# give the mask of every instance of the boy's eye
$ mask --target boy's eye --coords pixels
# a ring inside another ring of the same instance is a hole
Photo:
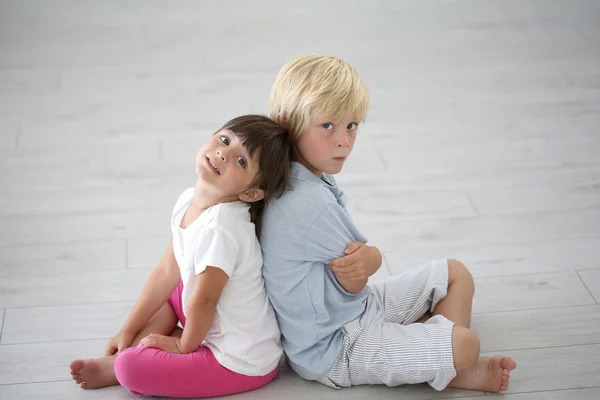
[[[324,126],[322,127],[328,130],[333,129],[334,125],[331,123],[325,123],[321,126]]]
[[[238,163],[244,168],[246,168],[247,164],[246,160],[243,157],[239,156],[236,158],[238,159]]]
[[[221,135],[219,138],[221,142],[225,144],[225,145],[229,145],[229,138],[225,137],[227,136]]]
[[[354,123],[350,123],[347,127],[348,130],[354,130],[358,128],[358,123],[352,122]]]

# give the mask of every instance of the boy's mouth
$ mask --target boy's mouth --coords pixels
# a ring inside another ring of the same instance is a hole
[[[346,157],[334,157],[333,159],[338,162],[342,162],[346,160]]]
[[[220,172],[218,168],[214,162],[208,157],[206,157],[206,162],[209,167],[215,174],[220,175]]]

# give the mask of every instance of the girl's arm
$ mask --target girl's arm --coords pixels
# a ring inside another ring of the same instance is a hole
[[[213,321],[215,310],[223,289],[230,277],[221,269],[216,267],[207,266],[205,270],[196,276],[193,291],[187,304],[186,315],[186,322],[181,339],[180,346],[181,353],[186,354],[197,350],[202,343]]]
[[[130,334],[137,335],[150,319],[162,306],[168,299],[179,283],[181,278],[178,265],[175,258],[173,250],[173,241],[171,240],[166,252],[163,257],[150,275],[134,307],[121,330]]]

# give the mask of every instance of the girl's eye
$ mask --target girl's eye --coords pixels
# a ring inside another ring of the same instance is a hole
[[[221,142],[225,144],[225,145],[229,145],[229,139],[225,136],[221,135],[219,138]]]
[[[236,158],[238,159],[238,163],[239,163],[241,167],[246,168],[247,164],[245,159],[243,157],[239,156]]]
[[[348,130],[356,130],[358,128],[358,124],[353,122],[354,123],[350,123],[347,127]]]
[[[334,125],[331,123],[325,123],[321,126],[324,126],[322,127],[328,130],[333,129]]]

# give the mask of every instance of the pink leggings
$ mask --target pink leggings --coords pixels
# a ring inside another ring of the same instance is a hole
[[[202,346],[196,351],[185,355],[169,353],[155,348],[139,347],[128,348],[121,352],[113,365],[118,382],[132,393],[141,395],[182,398],[189,398],[212,397],[234,394],[252,390],[265,386],[277,376],[280,367],[275,368],[272,372],[264,376],[248,376],[236,373],[220,365],[209,348]],[[181,302],[182,282],[167,300],[173,308],[181,323],[185,326],[185,319]]]

